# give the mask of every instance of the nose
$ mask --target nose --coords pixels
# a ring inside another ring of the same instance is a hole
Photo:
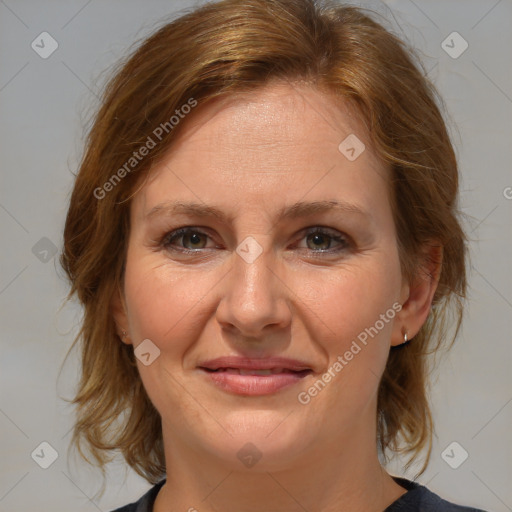
[[[256,338],[267,336],[270,332],[288,327],[291,321],[290,299],[293,294],[284,279],[282,263],[276,261],[274,253],[269,248],[264,248],[262,253],[252,262],[248,262],[236,252],[233,252],[233,266],[223,282],[221,299],[216,312],[217,321],[226,330],[241,337]]]

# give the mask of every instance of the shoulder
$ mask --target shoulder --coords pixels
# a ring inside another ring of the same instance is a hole
[[[393,477],[396,482],[407,490],[400,498],[389,506],[384,512],[487,512],[480,509],[473,508],[452,503],[443,499],[439,496],[420,484],[403,478]]]
[[[116,509],[110,512],[152,512],[154,503],[157,495],[160,489],[165,482],[165,479],[155,485],[150,489],[137,501]]]

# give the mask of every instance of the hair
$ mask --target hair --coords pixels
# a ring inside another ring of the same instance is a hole
[[[128,237],[130,200],[153,166],[163,158],[188,120],[166,130],[154,148],[128,171],[126,164],[158,126],[163,127],[182,106],[197,100],[196,111],[214,98],[254,91],[272,81],[312,82],[317,89],[355,105],[367,129],[374,151],[390,169],[390,201],[396,228],[400,263],[403,275],[409,279],[425,278],[429,261],[425,259],[425,246],[442,246],[442,265],[428,318],[412,341],[391,352],[379,385],[377,411],[377,441],[380,452],[410,455],[406,468],[428,447],[421,475],[427,467],[432,447],[433,423],[428,398],[431,355],[454,342],[461,324],[466,287],[466,236],[459,221],[457,161],[441,111],[445,105],[413,50],[361,8],[340,5],[333,0],[226,0],[202,5],[161,26],[118,64],[106,86],[89,132],[72,192],[64,230],[64,244],[60,259],[71,285],[67,301],[76,295],[84,310],[78,334],[69,350],[81,344],[81,378],[72,403],[78,405],[71,443],[88,463],[92,463],[82,449],[84,442],[103,474],[108,452],[120,451],[130,467],[153,485],[166,475],[161,418],[145,391],[137,369],[133,348],[119,340],[110,307],[112,297],[122,289]]]

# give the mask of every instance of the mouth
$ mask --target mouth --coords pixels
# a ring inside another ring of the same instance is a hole
[[[289,388],[302,383],[304,379],[313,374],[313,370],[309,368],[302,368],[294,369],[281,367],[261,368],[255,368],[223,366],[216,368],[212,368],[200,366],[199,369],[209,382],[222,391],[232,395],[253,396],[259,396],[275,394],[282,390]],[[255,366],[261,366],[261,364],[256,363]]]

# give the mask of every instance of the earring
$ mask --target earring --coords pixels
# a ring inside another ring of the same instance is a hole
[[[407,345],[407,343],[411,341],[411,339],[409,339],[408,334],[406,330],[403,330],[403,342],[399,344],[395,345],[394,345],[390,348],[396,350]]]
[[[122,337],[123,339],[126,338],[127,334],[128,333],[124,330],[122,330]]]

